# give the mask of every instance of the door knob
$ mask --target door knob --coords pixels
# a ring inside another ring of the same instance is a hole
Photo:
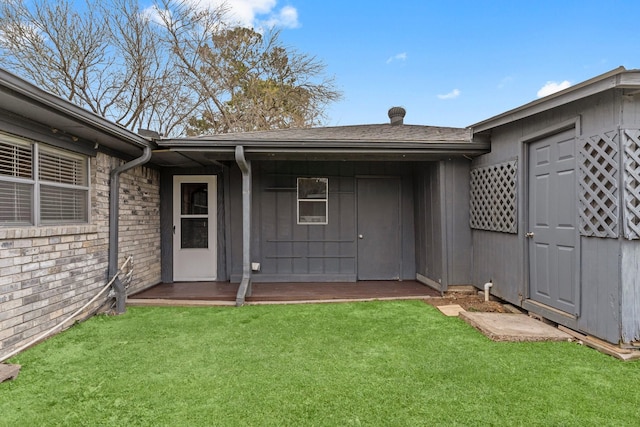
[[[532,238],[534,237],[534,233],[532,232],[527,232],[525,235],[526,238]]]
[[[358,237],[359,239],[363,239],[364,236],[361,234],[359,234]]]

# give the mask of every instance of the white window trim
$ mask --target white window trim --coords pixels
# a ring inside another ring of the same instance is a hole
[[[328,178],[324,177],[323,178],[317,177],[299,177],[296,181],[296,208],[297,206],[296,217],[297,225],[328,225],[329,218],[328,217],[329,189],[329,183]],[[315,198],[311,199],[299,197],[300,193],[299,192],[300,180],[305,180],[308,179],[312,179],[321,180],[326,183],[326,194],[325,198]],[[324,221],[302,221],[300,214],[300,206],[301,202],[324,203],[325,209],[324,217]]]

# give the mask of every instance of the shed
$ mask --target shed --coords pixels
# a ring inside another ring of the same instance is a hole
[[[470,176],[470,224],[472,231],[474,284],[493,281],[492,292],[504,299],[560,324],[614,343],[630,344],[640,341],[640,195],[640,71],[620,67],[612,71],[471,126],[474,141],[490,141],[491,152],[473,159]]]

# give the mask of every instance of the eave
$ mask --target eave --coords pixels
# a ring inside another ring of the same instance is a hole
[[[81,143],[93,145],[97,144],[119,153],[132,157],[140,156],[145,146],[150,145],[150,141],[132,132],[127,129],[55,95],[45,91],[18,77],[0,68],[0,109],[4,110],[33,122],[49,127],[53,133],[68,135],[69,139]]]

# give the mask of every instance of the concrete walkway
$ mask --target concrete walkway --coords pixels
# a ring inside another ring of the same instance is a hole
[[[532,318],[525,314],[490,313],[461,311],[458,316],[469,324],[477,329],[493,341],[511,341],[515,342],[534,341],[566,341],[571,339],[570,335],[552,326]]]

